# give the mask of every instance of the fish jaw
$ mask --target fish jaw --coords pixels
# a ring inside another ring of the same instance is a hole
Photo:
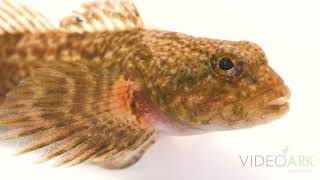
[[[206,106],[196,107],[194,108],[203,109],[203,111],[190,117],[198,120],[198,124],[188,122],[196,122],[192,119],[185,119],[184,124],[176,118],[172,118],[172,116],[165,121],[161,118],[157,119],[158,125],[164,126],[163,130],[170,130],[180,135],[190,135],[215,131],[233,130],[251,128],[256,126],[270,123],[286,114],[290,110],[289,101],[291,94],[290,90],[281,77],[267,64],[263,64],[258,67],[254,67],[255,71],[254,75],[248,73],[236,82],[234,87],[231,87],[226,95],[217,100],[209,99],[208,97]],[[207,89],[210,86],[206,86]]]
[[[241,103],[236,105],[236,106],[231,104],[227,106],[223,109],[223,113],[221,113],[221,118],[226,122],[224,130],[230,130],[235,129],[250,128],[259,125],[267,124],[272,122],[277,119],[287,114],[290,108],[289,102],[290,96],[290,89],[285,85],[280,85],[282,86],[277,86],[270,89],[260,94]],[[234,109],[241,109],[241,113],[234,113]]]

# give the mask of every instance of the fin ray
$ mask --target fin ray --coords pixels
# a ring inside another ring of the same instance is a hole
[[[68,137],[61,142],[50,150],[51,151],[48,151],[46,155],[41,158],[41,159],[36,162],[41,163],[48,161],[65,153],[69,151],[87,140],[87,137],[83,136],[79,136],[79,133],[76,133]]]
[[[141,114],[134,114],[138,111],[132,110],[133,97],[133,93],[137,93],[142,89],[136,87],[138,84],[123,77],[116,68],[99,68],[99,66],[82,63],[56,61],[46,67],[51,68],[39,69],[30,77],[21,82],[16,88],[9,92],[7,97],[4,102],[0,107],[0,124],[3,126],[17,128],[19,131],[14,131],[0,139],[0,140],[13,139],[26,136],[31,138],[31,143],[22,149],[18,154],[26,153],[32,151],[42,148],[51,147],[39,161],[40,163],[54,158],[58,159],[56,166],[67,165],[76,165],[83,162],[100,160],[101,161],[107,160],[113,157],[126,156],[128,151],[134,151],[148,141],[149,137],[155,134],[155,130],[149,122],[142,118]]]
[[[24,33],[41,33],[51,31],[55,29],[53,25],[42,15],[38,12],[31,9],[23,5],[7,0],[0,0],[0,34],[4,34],[9,33],[9,34]]]
[[[63,127],[59,127],[61,128],[53,128],[46,131],[35,136],[40,137],[36,139],[38,140],[34,142],[33,141],[28,145],[22,149],[17,153],[19,155],[27,153],[41,148],[46,146],[63,139],[65,138],[73,132],[68,129],[69,128]]]
[[[144,28],[143,22],[133,2],[126,0],[120,0],[116,1],[112,0],[94,0],[88,3],[85,3],[78,9],[72,12],[71,16],[68,16],[61,20],[60,24],[60,28],[64,31],[69,32],[76,32],[81,33],[85,32],[108,31],[136,30]]]

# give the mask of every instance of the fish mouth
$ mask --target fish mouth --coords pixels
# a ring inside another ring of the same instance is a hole
[[[286,85],[282,85],[274,88],[270,91],[266,93],[267,98],[269,96],[270,96],[269,100],[264,103],[262,107],[266,109],[285,109],[286,107],[289,108],[289,101],[291,94],[290,90]]]
[[[267,107],[279,107],[287,105],[288,103],[289,98],[286,96],[282,96],[284,97],[280,97],[274,100],[273,100],[265,105]]]
[[[285,85],[280,85],[282,86],[277,86],[264,93],[260,96],[256,98],[255,97],[256,104],[257,102],[255,110],[251,111],[251,113],[249,113],[249,119],[251,119],[251,123],[257,125],[262,124],[266,124],[272,122],[276,119],[278,119],[287,114],[290,108],[289,100],[291,95],[290,89]]]
[[[289,88],[285,85],[281,85],[279,86],[275,86],[268,90],[249,100],[242,104],[243,110],[240,115],[228,114],[224,115],[224,119],[229,119],[229,126],[235,129],[238,129],[252,127],[258,125],[267,124],[274,121],[276,119],[280,118],[288,112],[290,108],[289,101],[291,94]]]
[[[291,94],[290,89],[285,85],[278,85],[280,86],[275,86],[266,90],[251,98],[245,100],[240,103],[232,103],[227,105],[223,107],[219,113],[213,112],[213,115],[209,115],[215,118],[214,120],[210,120],[208,124],[197,125],[197,128],[203,130],[213,129],[218,131],[229,130],[235,130],[239,129],[250,128],[259,125],[264,125],[272,122],[275,120],[280,118],[288,112],[290,108],[289,101]]]
[[[281,115],[287,113],[289,110],[289,100],[288,96],[283,96],[285,97],[280,97],[271,101],[263,106],[264,109],[269,111],[278,112],[278,115]]]

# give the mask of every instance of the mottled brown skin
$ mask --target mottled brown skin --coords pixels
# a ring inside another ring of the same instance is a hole
[[[244,41],[235,42],[193,37],[179,33],[153,30],[147,29],[132,1],[122,0],[117,1],[101,0],[88,2],[61,21],[60,27],[55,27],[39,13],[19,4],[12,3],[6,0],[0,0],[0,126],[8,127],[8,133],[0,136],[0,141],[23,137],[28,140],[18,154],[21,154],[44,148],[44,154],[39,162],[44,162],[55,158],[56,166],[67,165],[75,165],[85,162],[94,162],[109,168],[125,168],[137,162],[148,148],[154,143],[159,135],[190,135],[212,131],[245,128],[269,122],[288,111],[289,91],[280,77],[269,67],[264,52],[255,44]]]
[[[166,113],[179,123],[187,125],[192,128],[209,129],[235,129],[247,127],[265,123],[283,114],[288,111],[288,104],[269,106],[266,104],[280,97],[289,97],[289,91],[280,77],[268,64],[266,56],[260,47],[253,43],[244,41],[236,42],[205,39],[192,37],[177,33],[162,32],[162,33],[155,32],[147,35],[146,39],[160,39],[162,40],[145,41],[144,44],[149,47],[152,55],[152,60],[138,62],[138,67],[142,73],[148,88],[151,92],[151,97],[159,106]],[[218,67],[218,60],[223,57],[230,57],[236,67],[228,71],[222,70]]]
[[[237,129],[265,123],[287,112],[288,104],[268,106],[266,104],[280,97],[289,97],[289,92],[282,79],[268,65],[267,59],[263,51],[256,44],[244,41],[234,42],[192,37],[179,33],[161,31],[141,30],[140,31],[75,34],[69,34],[56,32],[49,34],[10,35],[0,36],[1,51],[0,55],[1,71],[0,76],[2,97],[22,79],[29,76],[34,69],[44,66],[49,61],[70,61],[74,62],[85,61],[93,66],[106,68],[112,66],[118,67],[121,73],[130,79],[136,80],[145,85],[145,92],[153,105],[166,117],[159,120],[166,127],[173,127],[179,131],[186,129],[200,129],[204,130],[217,129]],[[229,57],[235,65],[233,69],[226,71],[220,69],[217,64],[221,57]]]
[[[246,41],[234,42],[191,37],[180,33],[150,30],[130,30],[132,31],[89,33],[78,34],[56,31],[43,34],[21,34],[0,36],[0,102],[6,99],[0,107],[0,125],[19,130],[0,139],[13,139],[23,136],[31,136],[33,141],[19,152],[24,153],[48,146],[52,147],[40,163],[56,157],[63,157],[56,165],[70,164],[74,165],[87,161],[96,162],[108,168],[125,168],[137,162],[148,148],[152,145],[159,134],[174,135],[191,135],[215,130],[238,129],[266,123],[288,111],[288,101],[273,102],[281,98],[289,98],[289,91],[283,81],[268,65],[265,53],[256,45]],[[222,57],[228,57],[234,64],[233,69],[223,70],[218,64]]]

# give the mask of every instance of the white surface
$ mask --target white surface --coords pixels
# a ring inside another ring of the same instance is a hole
[[[126,170],[116,171],[105,170],[91,165],[84,165],[72,168],[51,168],[48,164],[38,165],[33,163],[33,155],[29,155],[16,157],[12,155],[15,151],[14,145],[0,144],[0,179],[65,180],[69,179],[86,180],[90,179],[99,180],[150,180],[175,180],[179,179],[190,180],[247,179],[245,180],[287,179],[294,180],[298,179],[313,180],[320,179],[320,163],[306,172],[288,172],[289,168],[269,167],[243,167],[238,155],[254,154],[258,155],[279,154],[284,147],[289,146],[289,154],[315,155],[320,160],[319,129],[320,75],[320,36],[319,11],[320,3],[316,0],[237,0],[207,0],[181,1],[163,0],[159,1],[141,0],[136,0],[136,4],[145,20],[163,29],[178,31],[197,36],[204,36],[217,39],[240,40],[248,40],[256,42],[263,47],[269,58],[271,66],[278,71],[292,90],[291,111],[287,116],[272,124],[251,129],[232,132],[219,132],[201,136],[177,138],[166,138],[157,142],[138,164]],[[73,6],[79,4],[79,0],[75,1],[57,0],[53,1],[23,0],[34,7],[43,11],[45,15],[56,22],[71,10]]]

